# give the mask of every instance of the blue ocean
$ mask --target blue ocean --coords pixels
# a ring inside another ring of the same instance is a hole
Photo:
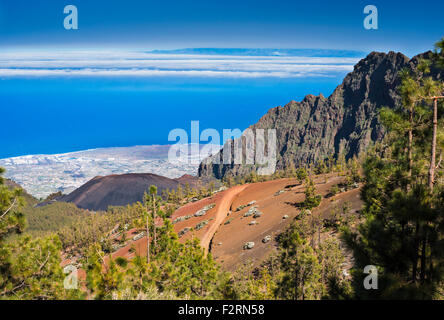
[[[293,79],[258,78],[254,79],[162,78],[63,78],[26,79],[8,78],[0,80],[0,103],[2,122],[0,129],[0,158],[32,154],[54,154],[103,147],[162,144],[168,144],[168,133],[175,128],[183,128],[189,132],[192,119],[200,121],[200,129],[213,128],[218,130],[238,128],[242,130],[255,123],[271,108],[288,103],[291,100],[300,100],[307,94],[320,94],[329,95],[342,80],[342,77]]]

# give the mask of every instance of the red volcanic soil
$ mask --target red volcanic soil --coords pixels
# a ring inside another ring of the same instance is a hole
[[[211,252],[214,258],[227,270],[235,270],[245,263],[250,262],[257,266],[272,253],[276,250],[276,236],[285,230],[300,212],[298,205],[305,199],[304,191],[306,187],[295,179],[281,179],[277,180],[236,186],[227,190],[217,193],[210,197],[185,205],[177,210],[172,217],[172,222],[179,217],[192,216],[186,220],[175,223],[174,228],[177,233],[187,228],[193,228],[180,238],[181,243],[196,236],[201,240],[201,244],[207,252]],[[337,208],[341,208],[345,201],[351,203],[350,215],[361,209],[362,203],[359,194],[359,189],[354,189],[329,198],[323,198],[319,207],[312,211],[313,217],[327,218]],[[113,258],[120,257],[131,258],[136,255],[131,249],[133,245],[139,255],[146,255],[146,236],[136,241],[130,240],[125,247],[121,248],[112,254]],[[342,181],[344,178],[334,175],[328,175],[327,183],[324,175],[314,179],[318,193],[324,196],[329,193],[332,186]],[[244,215],[252,206],[246,207],[239,211],[235,211],[239,206],[244,205],[252,201],[256,201],[255,205],[259,211],[263,213],[260,217],[244,217]],[[201,216],[193,216],[196,212],[211,204],[216,205]],[[127,238],[131,239],[140,232],[134,229],[127,231]],[[245,242],[254,242],[255,246],[250,250],[244,249]],[[209,222],[200,229],[196,231],[196,226],[203,221]],[[266,243],[261,242],[267,236],[271,236],[272,240]],[[254,225],[248,224],[254,220],[258,223]],[[328,235],[322,234],[323,239]],[[285,214],[288,218],[284,219]]]
[[[183,216],[192,215],[203,208],[214,203],[215,207],[207,211],[205,215],[198,217],[194,216],[184,221],[181,221],[174,224],[174,229],[177,233],[186,228],[195,228],[197,224],[203,221],[209,221],[201,230],[194,230],[187,233],[180,238],[180,241],[183,242],[194,237],[201,239],[201,245],[208,251],[210,241],[220,225],[227,215],[231,204],[237,194],[243,190],[246,186],[237,186],[232,188],[215,194],[211,197],[190,203],[180,208],[172,215],[171,220],[173,221],[177,218]],[[138,240],[130,242],[125,246],[112,253],[112,258],[123,257],[128,259],[134,257],[136,253],[143,256],[147,254],[147,245],[146,236]],[[142,231],[132,229],[126,232],[127,239],[131,239]],[[137,252],[131,252],[133,245]],[[105,257],[105,262],[108,261],[108,257]]]
[[[229,214],[230,209],[232,204],[235,199],[248,185],[244,185],[242,186],[237,186],[230,189],[225,192],[221,201],[217,205],[215,215],[215,221],[208,228],[205,232],[201,239],[201,246],[204,247],[205,251],[208,252],[210,242],[221,224]]]
[[[227,270],[234,270],[247,261],[257,265],[269,256],[276,248],[275,237],[286,229],[299,213],[301,209],[296,206],[305,199],[304,190],[304,185],[300,185],[296,179],[283,179],[248,185],[236,198],[232,204],[232,213],[225,219],[212,240],[211,252],[216,260]],[[341,206],[345,201],[349,201],[351,205],[351,212],[355,212],[360,209],[362,203],[359,196],[359,189],[354,189],[331,198],[323,199],[320,206],[312,211],[313,216],[327,217],[336,206]],[[327,194],[332,186],[340,182],[343,178],[337,177],[331,177],[326,184],[324,177],[315,178],[317,192],[323,195]],[[235,213],[236,208],[255,200],[259,210],[264,214],[258,218],[242,216],[251,208],[247,207]],[[246,242],[254,242],[255,246],[248,250],[243,249]],[[273,239],[267,243],[261,242],[268,234]],[[278,191],[286,189],[288,190],[277,196]],[[258,223],[254,225],[248,225],[253,220]],[[284,219],[285,214],[288,218]]]
[[[184,241],[193,237],[197,237],[201,240],[201,244],[207,253],[208,251],[210,242],[220,225],[229,213],[231,204],[239,193],[247,187],[247,185],[242,186],[237,186],[221,192],[209,198],[203,199],[194,203],[187,204],[176,211],[173,215],[172,220],[174,221],[177,217],[191,215],[208,205],[214,204],[216,206],[209,210],[204,216],[198,217],[193,217],[187,220],[176,223],[175,227],[176,233],[186,228],[195,228],[197,224],[203,221],[208,221],[208,224],[199,230],[194,230],[189,232],[180,239]]]

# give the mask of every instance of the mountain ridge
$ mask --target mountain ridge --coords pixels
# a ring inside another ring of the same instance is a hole
[[[391,51],[387,53],[372,52],[356,64],[353,69],[336,88],[330,96],[308,94],[299,102],[291,101],[284,106],[272,108],[255,123],[248,128],[254,130],[259,129],[276,129],[277,139],[277,159],[276,170],[282,170],[292,165],[296,167],[314,163],[332,154],[336,156],[342,153],[347,159],[360,154],[371,144],[382,139],[385,135],[385,131],[379,121],[378,116],[380,108],[384,106],[392,108],[400,104],[400,98],[396,91],[400,83],[399,72],[405,68],[415,69],[420,59],[430,57],[431,51],[420,54],[410,59],[402,53]],[[221,164],[213,163],[217,156],[223,160],[223,155],[228,146],[227,143],[222,150],[217,154],[204,160],[199,167],[199,177],[214,177],[218,179],[247,175],[258,167],[231,163],[227,164]],[[443,77],[432,64],[431,73],[436,79]],[[233,160],[234,149],[231,145],[231,159]]]

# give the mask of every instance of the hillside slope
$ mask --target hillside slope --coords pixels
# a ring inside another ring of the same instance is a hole
[[[293,222],[298,223],[297,217],[302,210],[298,205],[304,198],[304,184],[300,184],[297,179],[289,178],[236,186],[198,201],[189,203],[178,209],[171,218],[175,230],[179,235],[181,243],[196,237],[206,252],[211,252],[216,261],[220,263],[223,269],[233,271],[248,263],[258,266],[273,253],[276,252],[277,236],[284,231]],[[362,205],[359,188],[343,191],[332,197],[326,197],[332,186],[344,181],[344,177],[333,174],[318,176],[314,179],[317,191],[325,197],[322,201],[320,206],[312,211],[312,218],[321,220],[330,218],[346,206],[348,211],[347,215],[357,217]],[[146,256],[146,237],[135,237],[143,231],[135,228],[127,231],[125,244],[112,252],[112,258],[123,257],[129,259],[133,258],[136,254]],[[331,237],[333,231],[322,228],[322,232],[315,237]],[[246,213],[255,208],[263,214],[256,217]],[[244,247],[247,242],[254,242],[254,247],[248,250]],[[268,241],[263,241],[268,236],[270,237]]]
[[[5,179],[5,185],[10,189],[20,189],[22,190],[22,194],[21,194],[25,201],[27,206],[31,207],[35,206],[38,202],[38,199],[37,199],[31,195],[21,186],[14,181],[9,179]]]
[[[101,177],[96,177],[86,183],[68,195],[61,197],[58,201],[70,202],[76,204],[79,208],[92,210],[94,211],[105,210],[110,206],[123,206],[143,200],[144,193],[148,191],[151,185],[157,186],[159,195],[163,190],[170,189],[176,189],[181,183],[176,180],[149,173],[142,174],[132,174],[112,175]],[[188,175],[185,180],[189,182],[193,180]]]

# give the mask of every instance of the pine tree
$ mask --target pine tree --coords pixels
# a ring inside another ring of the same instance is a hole
[[[319,299],[324,295],[325,287],[321,281],[321,266],[314,251],[308,243],[301,236],[297,226],[293,224],[280,238],[279,243],[281,248],[280,259],[282,274],[280,279],[277,284],[276,292],[277,296],[284,299],[299,300],[310,300]]]
[[[303,207],[310,210],[316,207],[320,204],[322,197],[321,195],[316,194],[316,188],[313,179],[310,178],[312,177],[307,177],[306,180],[305,199],[303,203]]]
[[[114,294],[124,289],[124,272],[122,272],[117,264],[110,255],[108,261],[104,260],[105,254],[97,244],[96,244],[90,247],[86,263],[87,283],[88,288],[93,295],[95,299],[111,299]]]
[[[308,175],[306,169],[303,167],[301,167],[296,170],[296,176],[300,183],[302,184],[303,181],[307,179]]]
[[[321,243],[316,251],[321,268],[321,282],[324,283],[327,289],[327,295],[323,298],[332,299],[349,299],[352,294],[352,290],[350,282],[346,280],[342,271],[345,260],[344,255],[340,248],[339,241],[335,239],[327,239]]]
[[[151,254],[150,245],[151,240],[150,237],[150,217],[149,212],[147,207],[149,206],[150,200],[151,199],[149,195],[145,194],[145,197],[146,207],[144,208],[143,215],[145,218],[145,229],[146,234],[147,258],[146,256],[148,265],[150,262],[150,252]]]
[[[182,200],[184,196],[183,191],[181,184],[179,184],[177,188],[177,201],[179,205]],[[157,194],[157,191],[156,192]]]
[[[67,292],[64,288],[64,280],[65,276],[61,267],[61,259],[60,255],[61,243],[57,236],[33,239],[28,235],[19,238],[15,241],[10,243],[6,242],[6,237],[12,234],[22,234],[25,224],[25,218],[20,209],[24,203],[20,195],[22,190],[9,190],[4,184],[1,174],[5,171],[0,167],[0,298],[19,299],[39,299],[43,300],[54,299],[81,298],[79,290],[71,290]]]
[[[151,186],[150,187],[150,194],[151,198],[152,214],[153,225],[154,243],[154,252],[155,252],[157,247],[156,230],[156,226],[157,208],[156,203],[157,191],[157,187],[153,185]]]
[[[188,198],[191,196],[191,190],[190,186],[188,182],[186,182],[185,187],[185,197]]]
[[[433,298],[444,276],[443,264],[444,254],[441,243],[444,236],[442,232],[444,213],[441,190],[443,184],[434,187],[435,169],[440,176],[443,170],[433,162],[439,143],[435,142],[439,135],[437,123],[442,120],[436,102],[432,107],[430,102],[439,91],[442,85],[428,76],[430,62],[422,61],[414,73],[403,73],[402,83],[399,89],[402,97],[402,107],[392,110],[385,108],[381,111],[381,119],[389,132],[384,141],[370,152],[364,164],[364,185],[361,192],[364,203],[363,213],[366,219],[357,233],[346,229],[344,236],[348,243],[354,250],[357,268],[355,272],[356,293],[359,297],[384,298]],[[380,289],[371,291],[362,290],[362,267],[372,264],[380,267],[379,279]],[[440,146],[439,153],[443,152]]]
[[[433,59],[441,69],[444,69],[444,38],[443,38],[435,44],[435,48],[436,48]]]

